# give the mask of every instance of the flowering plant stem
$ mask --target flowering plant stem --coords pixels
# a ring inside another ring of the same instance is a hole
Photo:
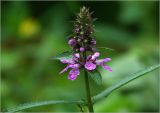
[[[94,112],[93,107],[93,105],[91,97],[90,90],[89,79],[88,74],[86,70],[84,70],[84,74],[85,84],[86,91],[87,103],[88,108],[89,112]],[[86,60],[86,52],[84,52],[83,55],[84,60]]]
[[[88,102],[87,106],[88,105],[89,112],[94,112],[93,107],[92,100],[91,99],[90,90],[89,81],[88,74],[86,70],[84,70],[85,84],[86,90],[87,102],[88,100],[87,104]]]

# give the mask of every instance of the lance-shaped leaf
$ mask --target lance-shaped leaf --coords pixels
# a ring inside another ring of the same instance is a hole
[[[70,101],[69,99],[69,101],[63,100],[51,100],[49,101],[35,102],[28,103],[22,104],[14,108],[12,108],[8,109],[8,112],[14,112],[21,111],[22,110],[31,108],[36,107],[48,105],[57,104],[78,104],[76,105],[81,104],[85,104],[85,102],[81,100],[74,101]]]
[[[152,66],[139,71],[128,76],[127,76],[120,81],[115,84],[114,84],[108,88],[107,88],[103,91],[97,95],[93,97],[92,98],[94,102],[95,102],[104,98],[105,97],[106,97],[112,93],[112,92],[121,87],[125,85],[133,80],[134,80],[144,75],[145,75],[150,72],[159,68],[160,66],[160,64],[157,65],[153,66]]]
[[[73,51],[66,51],[62,53],[55,56],[50,59],[54,60],[57,60],[68,59],[72,58]]]
[[[98,70],[94,70],[92,71],[87,71],[89,75],[95,82],[96,83],[99,85],[103,84],[102,83],[102,78],[100,72]]]

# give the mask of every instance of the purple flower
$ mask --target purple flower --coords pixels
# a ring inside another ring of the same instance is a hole
[[[77,61],[78,61],[80,57],[79,53],[76,53],[76,55],[75,53],[71,59],[66,59],[60,60],[61,62],[67,64],[67,66],[59,73],[61,74],[65,72],[70,68],[71,68],[71,71],[69,72],[68,79],[73,80],[75,80],[79,74],[80,74],[79,69],[81,66]]]
[[[68,75],[68,79],[70,80],[74,80],[77,78],[80,73],[79,69],[81,69],[81,68],[86,70],[89,71],[95,70],[97,66],[101,66],[105,69],[109,71],[113,71],[112,70],[109,66],[105,65],[105,63],[111,61],[111,58],[98,59],[101,53],[97,52],[96,45],[96,37],[94,37],[94,34],[92,36],[92,32],[93,33],[95,32],[94,27],[91,15],[92,15],[87,8],[83,7],[80,11],[80,12],[77,16],[77,18],[75,22],[74,20],[74,25],[73,34],[69,35],[71,36],[69,40],[68,39],[68,43],[72,48],[72,50],[74,54],[72,54],[72,58],[66,59],[61,59],[60,61],[65,64],[66,64],[66,67],[59,73],[61,74],[69,70],[70,68],[70,71]],[[89,55],[87,54],[91,52],[94,54]],[[88,55],[87,57],[86,59],[86,55]]]
[[[96,64],[91,61],[89,61],[85,63],[85,68],[88,70],[94,70],[96,68]]]
[[[109,66],[105,65],[105,62],[107,62],[111,61],[111,58],[107,58],[98,60],[97,59],[100,55],[100,53],[99,52],[95,52],[93,55],[89,55],[87,58],[87,60],[85,64],[85,68],[88,70],[94,70],[96,67],[96,65],[100,65],[101,66],[105,69],[109,71],[113,71],[112,70]]]

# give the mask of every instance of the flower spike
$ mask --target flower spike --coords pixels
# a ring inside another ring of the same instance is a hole
[[[61,59],[60,61],[65,64],[67,64],[67,66],[59,73],[61,74],[65,72],[69,69],[71,69],[69,73],[68,78],[70,80],[75,80],[81,72],[78,70],[82,68],[88,71],[92,71],[96,69],[97,66],[102,66],[105,70],[112,71],[112,70],[109,66],[105,65],[105,63],[111,61],[111,58],[97,59],[100,57],[100,53],[96,50],[96,40],[94,34],[94,27],[93,22],[96,20],[90,16],[93,14],[89,12],[89,8],[83,7],[80,9],[80,13],[77,14],[77,17],[75,21],[74,22],[73,34],[71,34],[69,38],[68,43],[71,47],[74,52],[73,53],[72,58],[66,59]],[[87,53],[86,60],[84,57],[84,53]],[[91,53],[93,54],[90,54]]]

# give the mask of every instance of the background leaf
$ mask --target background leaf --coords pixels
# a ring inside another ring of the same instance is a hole
[[[102,83],[102,78],[100,72],[98,70],[95,70],[91,71],[86,71],[88,72],[90,77],[99,85],[103,84]]]
[[[107,50],[114,51],[114,49],[106,47],[95,47],[99,50],[103,50],[101,49]]]

